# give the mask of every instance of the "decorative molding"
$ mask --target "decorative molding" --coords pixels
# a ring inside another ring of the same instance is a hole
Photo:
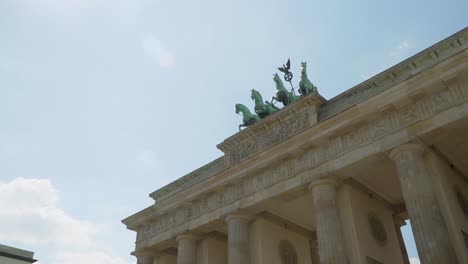
[[[176,190],[180,191],[197,183],[205,179],[222,171],[227,168],[225,165],[223,157],[217,159],[184,176],[173,182],[150,194],[150,197],[154,199],[156,204],[174,194]]]
[[[468,35],[468,28],[461,31],[385,71],[366,81],[327,101],[317,94],[312,94],[296,103],[283,109],[274,115],[227,139],[217,147],[225,153],[227,164],[232,165],[238,163],[305,130],[316,123],[316,121],[311,123],[310,120],[323,121],[355,105],[392,87],[437,64],[451,56],[468,48],[468,43],[464,42],[464,37]],[[348,148],[360,141],[359,137],[364,135],[357,131],[353,131],[344,137],[341,143],[344,148]],[[379,120],[379,122],[372,125],[371,136],[384,132],[391,127],[385,121]],[[404,113],[404,122],[411,123],[418,114],[419,109],[408,106]],[[433,107],[438,108],[444,108],[449,94],[440,94],[438,98],[433,98]],[[309,111],[303,107],[309,104],[322,107]],[[310,100],[313,99],[313,103],[304,104],[302,100]],[[438,54],[433,57],[429,54]],[[452,45],[456,42],[460,45]]]
[[[232,166],[289,138],[303,131],[313,125],[317,123],[318,108],[327,101],[319,94],[315,92],[286,107],[255,124],[249,127],[229,138],[217,146],[221,150],[225,153],[226,163]]]
[[[232,165],[248,158],[282,141],[282,139],[288,138],[303,131],[300,127],[306,127],[330,118],[347,109],[395,85],[404,81],[460,52],[468,50],[468,27],[449,37],[358,85],[329,100],[319,110],[312,107],[302,109],[304,105],[310,105],[309,101],[314,95],[308,97],[288,107],[282,109],[275,114],[225,140],[218,148],[225,152],[225,156],[218,159],[150,194],[157,203],[222,171]],[[452,87],[450,95],[458,98],[467,97],[468,91],[460,87],[460,83],[466,81],[468,74],[447,78],[443,80],[447,87]],[[421,115],[424,110],[412,104],[407,104],[400,109],[400,124],[404,125],[412,123]],[[375,124],[369,124],[373,127],[369,134],[370,138],[391,129],[390,124],[377,119]],[[331,145],[327,156],[335,156],[337,146]],[[300,114],[308,116],[308,120],[303,117],[302,121],[287,121],[289,116],[301,120]],[[353,143],[353,139],[350,134],[345,140],[345,144]],[[296,129],[285,133],[282,127],[296,127]],[[444,96],[434,99],[437,107],[439,107],[436,101],[441,100],[443,108]],[[126,223],[133,222],[134,217],[130,217],[122,221]],[[143,214],[151,213],[144,210],[134,216],[138,217]],[[285,120],[291,124],[280,125]],[[320,98],[320,102],[324,103],[326,99]],[[434,58],[429,54],[439,54]],[[232,147],[232,155],[229,154]],[[224,157],[226,162],[221,161]]]
[[[456,54],[468,48],[468,42],[464,39],[468,39],[468,27],[441,41],[411,57],[386,70],[346,91],[339,95],[329,100],[325,106],[320,109],[319,114],[319,122],[331,117],[395,85],[411,78],[415,75]]]
[[[18,260],[24,262],[33,263],[37,261],[37,260],[31,258],[18,255],[7,252],[0,251],[0,256],[3,257],[7,258],[12,259]]]
[[[439,112],[467,101],[467,93],[460,93],[461,86],[443,87],[436,92],[419,97],[416,101],[410,102],[401,108],[392,108],[382,117],[376,117],[365,122],[356,127],[353,133],[336,131],[327,141],[323,141],[315,147],[302,152],[300,156],[294,156],[280,163],[274,165],[252,175],[246,175],[236,183],[230,184],[224,188],[200,197],[189,205],[185,205],[159,216],[149,224],[144,226],[138,230],[138,242],[179,225],[187,221],[217,209],[249,195],[300,174],[301,181],[306,184],[316,179],[317,175],[306,172],[329,160],[333,159],[364,145],[370,144],[377,139],[409,126],[414,123],[430,117]],[[414,115],[410,122],[404,114],[409,109],[413,109]],[[463,94],[463,97],[456,97],[452,94]],[[418,111],[419,107],[426,111]],[[379,124],[377,130],[375,124]],[[440,102],[435,105],[435,101]]]

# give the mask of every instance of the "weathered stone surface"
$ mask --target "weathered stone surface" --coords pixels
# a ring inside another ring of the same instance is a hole
[[[413,233],[418,250],[419,256],[423,264],[450,263],[457,263],[457,259],[449,237],[448,231],[440,210],[432,183],[423,158],[424,147],[419,144],[405,144],[393,150],[390,155],[394,161],[397,168],[406,205],[411,220]]]
[[[177,263],[178,264],[196,264],[197,256],[197,252],[196,237],[191,235],[181,235],[177,237],[178,248]]]
[[[146,250],[161,246],[162,249],[175,246],[175,237],[188,231],[203,233],[213,230],[225,230],[232,239],[237,234],[230,234],[228,226],[220,226],[221,217],[243,209],[260,210],[258,205],[278,199],[282,201],[290,199],[306,186],[329,172],[337,172],[343,178],[356,176],[350,170],[358,169],[366,177],[373,179],[360,166],[371,166],[370,161],[387,163],[389,167],[394,168],[386,155],[388,151],[411,140],[432,133],[436,139],[441,129],[467,118],[468,110],[468,43],[460,41],[449,45],[444,42],[374,78],[375,84],[362,84],[362,88],[338,96],[342,102],[333,99],[321,108],[307,102],[307,97],[233,136],[218,146],[225,152],[225,156],[209,164],[152,194],[155,201],[154,205],[124,220],[128,228],[137,231],[136,254]],[[356,217],[355,221],[363,219],[372,244],[376,246],[370,254],[359,255],[359,263],[366,261],[366,255],[377,261],[388,259],[377,251],[386,249],[387,245],[377,243],[369,229],[365,212],[363,217]],[[332,221],[323,222],[321,216],[310,216],[310,230],[321,227],[330,237],[338,237]],[[380,197],[400,208],[406,208],[401,203],[412,203],[401,197],[398,185],[396,195]],[[334,200],[317,190],[318,207],[312,211],[319,214],[320,205]],[[325,257],[336,253],[336,245],[319,247]],[[384,174],[398,182],[395,172],[385,167],[386,172],[373,170],[374,174]],[[387,221],[384,225],[389,237],[396,241]],[[461,35],[468,35],[468,29],[455,37],[458,41]],[[393,243],[393,250],[400,250],[397,244]],[[437,56],[429,55],[435,48]],[[355,260],[349,253],[347,261]],[[340,252],[338,259],[344,261]],[[458,228],[457,239],[461,240]],[[387,178],[380,178],[387,184]],[[385,157],[383,161],[375,157]]]
[[[313,182],[309,185],[309,189],[312,191],[317,235],[320,261],[321,264],[347,264],[348,260],[346,255],[344,243],[344,238],[338,211],[338,207],[336,199],[337,191],[336,192],[337,182],[331,179],[323,179]]]
[[[228,225],[228,264],[250,264],[250,257],[249,234],[249,223],[250,217],[246,215],[240,214],[234,214],[227,217],[226,221]]]
[[[434,100],[440,100],[435,98],[440,98],[441,94],[448,94],[449,90],[446,87],[437,92],[423,97],[414,103],[399,109],[391,109],[381,117],[377,117],[361,124],[351,132],[336,135],[304,153],[296,158],[284,161],[282,164],[274,166],[254,175],[247,177],[235,184],[204,197],[200,197],[198,201],[189,206],[185,206],[165,215],[158,217],[161,219],[146,226],[141,231],[141,236],[139,233],[138,239],[144,239],[186,221],[191,218],[198,216],[262,189],[267,188],[279,182],[292,177],[302,171],[309,170],[326,161],[333,159],[365,144],[371,144],[376,139],[399,130],[416,122],[430,117],[438,112],[455,105],[459,102],[460,98],[442,96],[442,97],[449,101],[442,106],[435,107]],[[413,109],[410,120],[406,114],[408,109]],[[309,181],[313,179],[306,176],[302,180]],[[425,109],[423,113],[420,109],[421,108]],[[313,177],[313,173],[308,176]]]

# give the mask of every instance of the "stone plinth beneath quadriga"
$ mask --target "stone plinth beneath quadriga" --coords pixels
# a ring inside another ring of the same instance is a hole
[[[215,264],[265,264],[366,263],[405,264],[409,263],[400,228],[410,219],[421,263],[468,263],[468,108],[468,29],[465,29],[328,101],[317,92],[312,93],[223,141],[218,146],[224,155],[151,194],[155,204],[123,220],[127,228],[137,233],[135,254],[139,264],[174,263]]]

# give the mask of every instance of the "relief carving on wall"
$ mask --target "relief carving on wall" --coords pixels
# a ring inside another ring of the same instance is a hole
[[[406,106],[401,109],[399,115],[400,121],[400,125],[404,126],[405,125],[409,124],[418,120],[420,116],[418,109],[418,106],[415,104],[411,104]]]
[[[279,243],[278,247],[278,251],[281,261],[282,264],[297,264],[297,255],[296,251],[294,247],[289,241],[285,240],[281,240]]]
[[[372,211],[368,213],[367,218],[371,233],[376,242],[381,246],[385,246],[386,245],[388,240],[387,235],[384,224],[376,213]]]
[[[299,157],[285,161],[262,172],[247,176],[235,184],[205,197],[200,197],[183,213],[174,218],[175,211],[161,215],[147,227],[139,231],[138,239],[143,240],[181,224],[186,221],[223,206],[231,202],[290,178],[303,171],[312,169],[321,163],[334,158],[356,147],[372,142],[376,138],[395,131],[414,122],[425,119],[438,109],[444,109],[466,99],[455,99],[447,95],[446,91],[438,91],[445,94],[441,98],[439,94],[435,94],[421,98],[409,105],[400,109],[394,109],[392,113],[386,113],[382,120],[374,119],[356,128],[357,134],[344,134],[331,137],[322,144],[308,150]],[[263,139],[259,138],[259,143],[255,146],[249,143],[244,153],[236,158],[237,161],[265,148],[281,139],[291,136],[308,126],[306,115],[301,120],[291,121],[273,131],[268,132]],[[374,238],[382,244],[386,244],[387,236],[382,223],[378,218],[369,217],[369,222]],[[468,217],[468,203],[466,197],[457,194],[458,201],[464,213]],[[305,183],[311,179],[312,174],[306,174],[301,180]],[[435,108],[434,101],[442,103],[439,107]],[[418,111],[420,105],[426,111]],[[396,118],[395,122],[392,122],[392,117]],[[449,99],[449,103],[444,101]]]
[[[237,163],[251,156],[285,140],[290,137],[302,131],[306,128],[310,126],[309,116],[307,112],[304,112],[281,122],[276,126],[268,129],[263,132],[258,134],[255,139],[251,139],[241,143],[230,151],[230,158],[231,164]]]

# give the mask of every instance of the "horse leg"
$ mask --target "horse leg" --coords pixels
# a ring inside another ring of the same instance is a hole
[[[278,98],[277,98],[274,96],[273,95],[271,102],[272,105],[274,105],[274,101],[273,103],[274,99],[277,103],[279,101]]]
[[[267,106],[268,107],[274,109],[272,110],[276,110],[280,109],[270,102],[266,101],[265,101],[265,103]]]

